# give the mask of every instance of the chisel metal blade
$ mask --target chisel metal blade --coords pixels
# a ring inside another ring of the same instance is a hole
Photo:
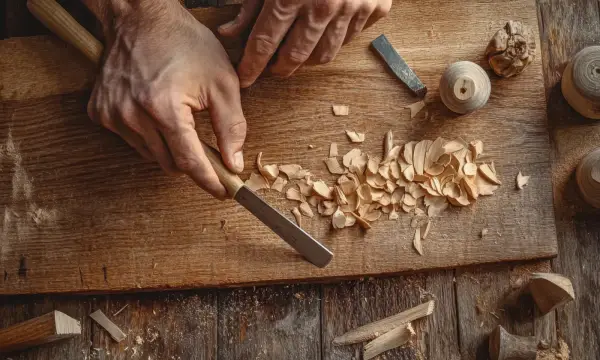
[[[427,89],[417,76],[395,49],[383,34],[373,40],[371,44],[373,48],[381,57],[396,76],[416,95],[422,97],[427,93]]]
[[[244,185],[237,192],[234,199],[248,210],[297,251],[305,257],[311,263],[319,267],[325,267],[332,259],[333,253],[303,230],[275,209],[262,200],[261,198]]]

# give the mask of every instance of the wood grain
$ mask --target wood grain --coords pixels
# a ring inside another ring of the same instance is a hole
[[[600,312],[600,296],[594,284],[598,284],[600,280],[600,267],[597,260],[600,249],[600,210],[592,208],[583,201],[578,192],[574,179],[574,170],[581,158],[590,151],[600,145],[600,124],[584,118],[569,107],[560,92],[560,80],[566,62],[582,48],[600,43],[600,3],[596,0],[585,0],[574,2],[552,0],[539,2],[540,29],[545,81],[547,91],[548,113],[552,147],[555,214],[558,232],[558,243],[560,255],[553,263],[553,270],[572,279],[576,298],[574,302],[567,304],[556,311],[557,325],[560,334],[570,346],[572,359],[595,358],[600,351],[600,339],[595,318],[589,315]]]
[[[265,78],[243,94],[243,104],[249,125],[246,152],[246,168],[251,170],[257,151],[263,151],[266,163],[299,163],[319,177],[330,179],[322,163],[330,141],[339,141],[341,154],[351,149],[343,134],[344,129],[368,130],[367,140],[361,148],[378,155],[385,132],[392,127],[397,139],[405,141],[440,136],[482,139],[505,184],[494,197],[482,199],[472,208],[451,211],[436,223],[424,247],[425,257],[413,253],[407,216],[396,222],[380,221],[366,234],[356,227],[332,233],[328,219],[307,220],[306,230],[337,254],[332,263],[322,271],[301,260],[290,248],[242,209],[231,202],[221,203],[209,198],[185,178],[166,178],[155,165],[144,163],[116,137],[90,124],[84,111],[86,96],[80,93],[1,103],[0,139],[7,145],[10,138],[19,150],[4,157],[7,172],[0,174],[10,190],[1,195],[6,211],[0,266],[13,276],[2,282],[0,293],[79,292],[219,286],[370,275],[459,266],[467,264],[553,256],[556,252],[554,223],[552,215],[547,136],[540,63],[535,63],[521,76],[509,81],[493,78],[494,92],[487,107],[467,116],[457,117],[441,107],[435,85],[447,64],[459,58],[484,63],[481,46],[508,16],[534,23],[536,9],[531,1],[523,1],[517,9],[466,0],[460,10],[453,5],[403,3],[393,8],[391,16],[344,48],[337,61],[325,66],[305,68],[291,79]],[[369,40],[384,31],[425,83],[430,85],[429,117],[410,119],[404,106],[415,101],[368,48]],[[352,107],[351,115],[341,121],[331,115],[330,104],[346,100]],[[518,192],[511,186],[518,169],[535,179],[526,191]],[[197,114],[198,134],[207,141],[214,137],[204,114]],[[286,214],[291,204],[272,191],[263,196]],[[27,259],[29,270],[26,277],[17,275],[22,256]],[[478,233],[486,226],[492,235],[481,241]],[[497,24],[480,14],[494,12]],[[64,71],[77,72],[77,66],[62,65]],[[471,22],[472,28],[467,31],[456,24]],[[219,223],[228,219],[228,229],[223,232]],[[23,72],[24,84],[35,76]],[[433,26],[433,35],[424,28],[424,22]],[[59,67],[52,76],[62,77]],[[402,27],[397,26],[399,18],[405,19]],[[308,143],[317,147],[307,151]]]

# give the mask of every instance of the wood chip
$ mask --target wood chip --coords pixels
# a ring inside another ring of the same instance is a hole
[[[332,224],[335,229],[341,229],[345,227],[346,221],[346,217],[344,213],[338,208],[333,214],[332,217]]]
[[[109,319],[106,316],[101,310],[98,310],[89,315],[94,321],[108,332],[112,339],[118,342],[124,340],[127,336],[120,328]]]
[[[298,226],[301,227],[302,227],[302,216],[298,208],[299,207],[294,207],[291,211],[294,216]]]
[[[427,150],[428,144],[429,143],[425,140],[418,142],[415,146],[413,156],[413,162],[415,174],[422,175],[424,174],[425,157]]]
[[[477,172],[477,165],[473,163],[465,163],[463,167],[463,173],[468,176],[475,176]]]
[[[397,163],[398,158],[400,154],[401,148],[400,146],[395,146],[388,152],[387,152],[385,157],[383,161],[381,162],[384,164],[389,164],[393,162]]]
[[[419,227],[418,226],[415,230],[413,241],[413,245],[415,249],[419,254],[419,255],[423,256],[423,252],[421,240],[421,231]]]
[[[415,172],[413,165],[408,166],[406,169],[403,173],[404,176],[407,181],[411,182],[414,180]]]
[[[519,171],[516,178],[516,185],[519,190],[521,190],[527,185],[530,178],[530,176],[525,176]]]
[[[414,307],[392,316],[370,323],[364,325],[335,338],[334,337],[333,344],[336,345],[348,345],[371,340],[396,328],[403,324],[407,324],[413,321],[430,315],[433,313],[435,306],[435,300],[431,300],[427,302]]]
[[[446,197],[437,197],[426,195],[424,201],[427,208],[427,216],[432,217],[440,216],[442,212],[446,210],[449,205],[448,201]]]
[[[360,133],[353,131],[345,130],[346,134],[351,142],[354,143],[360,143],[364,142],[365,138],[365,134],[364,133]]]
[[[385,164],[387,165],[381,165],[378,170],[378,174],[382,176],[384,179],[389,180],[390,178],[390,176],[389,165]]]
[[[279,192],[283,192],[283,189],[285,186],[289,182],[281,177],[277,177],[271,186],[271,189]]]
[[[321,180],[313,182],[313,191],[318,195],[326,199],[331,199],[333,198],[332,189],[328,186]]]
[[[329,153],[329,157],[337,157],[338,155],[338,148],[337,143],[333,142],[330,145]]]
[[[408,343],[415,333],[410,323],[403,324],[379,336],[364,346],[363,360],[369,360],[384,352],[398,347]]]
[[[374,210],[372,211],[371,211],[366,214],[365,213],[364,219],[370,222],[372,222],[376,221],[382,216],[382,212],[379,210]]]
[[[345,105],[332,105],[332,110],[334,115],[337,116],[345,116],[349,115],[349,107]]]
[[[343,165],[348,168],[350,167],[352,159],[353,159],[356,157],[361,156],[362,152],[360,149],[355,148],[351,150],[343,156]]]
[[[422,230],[422,240],[426,240],[428,236],[431,229],[432,223],[432,221],[430,220],[428,220],[425,226],[424,230]]]
[[[355,212],[351,212],[351,214],[355,217],[356,221],[362,228],[366,230],[371,229],[371,226],[368,221],[367,221],[361,217],[356,213]]]
[[[466,192],[468,196],[475,200],[478,198],[479,194],[478,188],[472,180],[465,177],[466,178],[462,178],[462,185]]]
[[[480,140],[475,140],[470,143],[469,148],[471,152],[473,160],[474,161],[478,159],[483,153],[483,142]]]
[[[341,166],[338,161],[336,157],[330,157],[324,161],[330,173],[335,174],[343,174],[346,172]]]
[[[415,206],[416,204],[416,199],[410,194],[405,194],[403,198],[403,201],[405,205],[410,206]]]
[[[304,202],[302,202],[299,206],[299,210],[301,213],[301,214],[310,218],[311,218],[314,216],[313,212],[308,203]]]
[[[344,193],[340,187],[338,186],[334,186],[334,193],[336,201],[337,201],[338,205],[347,205],[348,203],[348,201]]]
[[[339,207],[335,206],[335,202],[324,201],[318,204],[317,208],[320,214],[324,216],[329,216],[333,214],[337,209]]]
[[[393,138],[393,134],[392,130],[389,130],[386,134],[384,138],[384,154],[388,154],[393,147],[394,147]]]
[[[399,214],[395,211],[397,210],[392,210],[391,212],[390,210],[389,217],[388,215],[389,220],[395,220],[399,218]]]
[[[304,179],[303,179],[297,182],[297,184],[299,188],[301,194],[306,197],[313,195],[313,183],[311,180],[310,182]]]
[[[501,183],[497,177],[495,172],[495,168],[493,171],[489,164],[483,163],[485,164],[480,165],[479,168],[480,173],[488,180],[494,184],[497,185],[501,185]]]
[[[273,181],[278,177],[279,173],[279,168],[275,165],[262,165],[261,160],[262,156],[262,152],[259,152],[256,161],[257,167],[261,175],[266,179],[270,181]]]
[[[366,154],[362,154],[362,155],[355,157],[351,160],[351,167],[355,167],[359,168],[357,173],[364,173],[365,170],[367,166],[368,159],[368,155]]]
[[[357,188],[356,192],[358,196],[358,197],[362,199],[364,203],[370,203],[374,200],[372,200],[371,187],[367,184],[363,184]]]
[[[305,201],[305,197],[302,195],[298,189],[294,187],[290,187],[286,192],[286,198],[289,200],[291,200],[303,202]]]
[[[379,170],[379,166],[380,162],[381,162],[379,158],[375,156],[371,157],[369,157],[367,164],[367,170],[369,174],[377,174]]]
[[[437,139],[433,141],[427,150],[425,158],[424,166],[424,170],[427,172],[432,166],[436,164],[438,160],[445,152],[443,147],[445,140],[439,136]]]
[[[306,200],[308,204],[314,207],[317,207],[320,201],[319,196],[314,195],[309,197],[308,196],[307,200]]]
[[[499,187],[499,186],[492,183],[482,176],[477,175],[474,182],[477,187],[477,188],[479,195],[484,196],[488,196],[493,195],[493,194]]]
[[[307,169],[302,169],[301,165],[295,164],[289,164],[285,165],[280,165],[279,167],[279,171],[285,173],[289,180],[297,180],[301,179],[310,174]]]
[[[345,225],[345,227],[349,227],[353,226],[356,222],[356,218],[350,213],[345,213],[346,220]]]
[[[390,165],[390,175],[392,179],[396,180],[401,178],[401,174],[400,165],[399,166],[398,162],[391,162]]]
[[[250,174],[250,178],[245,182],[245,186],[254,191],[257,191],[263,189],[269,189],[269,185],[266,179],[261,175],[254,172]]]
[[[447,167],[450,163],[451,159],[451,154],[442,154],[439,158],[437,162],[437,164]]]
[[[480,237],[483,238],[488,234],[489,230],[486,228],[484,228],[481,230]]]
[[[404,160],[407,164],[411,165],[413,164],[413,160],[414,146],[418,143],[414,141],[410,141],[412,142],[407,143],[404,145],[403,154]]]
[[[425,102],[422,100],[419,101],[404,107],[410,109],[410,115],[411,119],[415,117],[425,106]]]
[[[464,149],[464,144],[459,141],[453,140],[444,144],[443,149],[446,154],[450,154],[460,150]]]

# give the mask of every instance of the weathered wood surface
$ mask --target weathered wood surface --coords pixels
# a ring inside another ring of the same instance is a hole
[[[437,82],[446,65],[459,59],[483,63],[483,44],[509,17],[536,24],[535,3],[525,0],[508,7],[477,1],[463,1],[460,6],[433,1],[395,4],[390,16],[344,49],[335,62],[322,67],[308,67],[289,79],[265,78],[243,94],[243,104],[250,128],[245,149],[248,170],[252,168],[257,151],[263,151],[265,163],[299,163],[319,177],[331,179],[322,162],[330,141],[339,141],[342,154],[351,148],[343,133],[344,129],[368,130],[367,140],[361,149],[380,155],[383,136],[390,127],[401,141],[441,136],[483,140],[505,184],[495,196],[479,200],[474,207],[452,210],[436,223],[424,246],[425,256],[414,253],[408,215],[396,222],[379,220],[368,233],[355,228],[332,232],[329,219],[314,218],[304,228],[337,254],[328,268],[318,269],[299,258],[288,246],[234,202],[221,203],[206,196],[186,178],[166,178],[155,165],[142,162],[121,140],[90,123],[84,111],[87,95],[80,92],[63,95],[67,83],[69,92],[86,88],[92,78],[91,69],[67,47],[25,46],[29,39],[7,40],[1,51],[18,47],[51,52],[50,59],[52,71],[42,76],[0,56],[4,72],[0,118],[0,137],[7,149],[2,174],[5,210],[0,265],[10,275],[0,283],[0,293],[86,292],[219,286],[373,275],[492,262],[553,256],[556,250],[549,170],[549,149],[540,61],[515,80],[493,79],[494,93],[485,109],[460,118],[446,111],[438,100]],[[428,112],[411,120],[404,106],[416,100],[387,71],[379,59],[369,49],[369,41],[383,31],[430,88]],[[526,191],[515,191],[513,184],[518,169],[535,178]],[[348,102],[352,113],[341,121],[331,115],[331,103]],[[271,191],[263,196],[287,215],[292,204]],[[207,140],[213,137],[205,115],[198,114],[198,133]],[[213,11],[210,18],[214,26],[234,13]],[[17,275],[22,258],[28,263],[26,276]],[[481,241],[479,233],[486,226],[490,235]],[[226,231],[219,227],[223,218],[229,222]],[[32,42],[55,42],[45,37]],[[195,15],[207,17],[206,13],[197,9]],[[317,147],[308,151],[308,143]]]

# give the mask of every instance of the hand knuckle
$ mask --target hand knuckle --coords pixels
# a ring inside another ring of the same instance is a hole
[[[264,56],[268,56],[272,55],[275,51],[277,46],[274,41],[270,36],[261,34],[254,37],[254,52],[259,55]]]
[[[338,9],[340,5],[340,0],[315,0],[314,5],[314,10],[316,15],[320,17],[327,17],[334,13]]]
[[[292,64],[297,65],[301,64],[307,61],[310,56],[310,52],[309,52],[302,50],[296,48],[291,50],[286,54],[284,56],[285,60]]]
[[[197,159],[192,158],[188,156],[178,156],[174,158],[174,159],[176,167],[181,171],[188,174],[194,172],[199,167],[199,163]]]

